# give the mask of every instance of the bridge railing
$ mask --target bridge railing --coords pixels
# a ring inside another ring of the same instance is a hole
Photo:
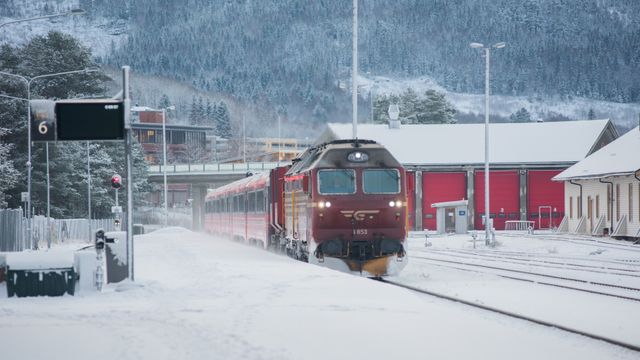
[[[278,167],[278,162],[257,162],[255,163],[225,163],[181,164],[177,164],[167,165],[166,169],[167,173],[206,173],[225,172],[223,173],[236,172],[241,173],[251,171],[260,171],[269,170]],[[163,165],[149,165],[149,174],[159,174],[163,173]],[[287,163],[279,163],[283,165]]]

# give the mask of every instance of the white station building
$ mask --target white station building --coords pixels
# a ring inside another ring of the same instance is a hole
[[[637,127],[554,177],[555,181],[564,181],[566,217],[559,229],[572,233],[596,235],[610,235],[616,237],[629,237],[636,238],[640,237],[640,131]]]

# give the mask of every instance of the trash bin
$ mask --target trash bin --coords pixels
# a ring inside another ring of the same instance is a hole
[[[12,270],[9,266],[6,273],[8,297],[16,296],[20,297],[35,296],[61,296],[66,293],[73,295],[75,291],[76,275],[73,267],[69,268],[48,269],[44,270]]]
[[[133,224],[133,235],[140,235],[145,233],[144,225],[142,224]]]

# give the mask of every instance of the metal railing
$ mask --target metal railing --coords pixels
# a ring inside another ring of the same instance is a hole
[[[236,173],[240,173],[250,171],[261,171],[268,170],[278,167],[278,162],[257,162],[255,163],[220,163],[198,164],[179,164],[167,165],[166,169],[168,173]],[[150,165],[148,169],[149,174],[159,174],[163,173],[163,165]],[[279,164],[283,165],[286,164],[282,162]]]

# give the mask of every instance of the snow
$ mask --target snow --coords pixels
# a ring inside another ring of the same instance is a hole
[[[509,279],[495,274],[528,278],[534,281],[558,284],[639,298],[637,291],[604,288],[594,285],[528,276],[518,273],[481,269],[484,273],[474,272],[478,268],[421,260],[416,257],[425,257],[461,261],[459,255],[447,255],[446,249],[452,254],[460,251],[495,256],[484,260],[477,258],[473,263],[573,278],[579,278],[631,287],[640,288],[640,278],[620,275],[621,271],[609,270],[623,268],[638,271],[637,263],[640,259],[640,246],[630,250],[609,248],[606,242],[581,241],[571,242],[556,240],[542,235],[525,238],[521,237],[508,237],[498,234],[499,246],[495,249],[486,248],[482,241],[477,241],[475,251],[469,235],[429,237],[430,247],[424,247],[424,238],[411,238],[409,248],[412,259],[400,278],[400,282],[438,292],[566,326],[633,344],[640,345],[640,335],[634,330],[640,320],[637,302]],[[512,259],[513,254],[524,254],[527,259],[538,259],[548,262],[541,266],[531,264],[515,265]],[[570,264],[601,266],[601,272],[586,271]],[[465,254],[467,262],[473,256]],[[496,257],[509,257],[501,260]]]
[[[508,117],[520,109],[525,108],[531,113],[533,119],[546,119],[551,114],[561,114],[572,119],[583,119],[587,117],[589,109],[593,109],[597,115],[610,118],[618,128],[630,129],[637,124],[637,115],[640,111],[640,105],[636,103],[622,103],[603,101],[580,97],[572,97],[568,99],[561,99],[557,97],[540,95],[532,96],[515,96],[497,95],[491,94],[490,99],[490,113],[504,117]],[[418,94],[422,94],[426,91],[432,89],[445,94],[446,99],[454,105],[459,113],[469,113],[479,115],[484,114],[484,94],[457,93],[446,90],[433,79],[427,76],[407,79],[382,76],[373,76],[367,77],[359,76],[358,85],[374,96],[389,95],[393,94],[398,95],[405,91],[409,87],[415,90]]]
[[[608,124],[609,120],[589,120],[541,123],[502,123],[490,124],[490,164],[545,164],[574,163],[585,158]],[[386,147],[401,164],[423,164],[436,165],[463,165],[484,163],[484,124],[404,124],[398,129],[390,129],[387,125],[361,124],[358,128],[358,138],[376,140]],[[327,130],[335,139],[346,139],[352,137],[352,124],[330,123]],[[571,144],[566,143],[571,138]]]
[[[361,359],[471,359],[541,359],[602,359],[606,358],[638,359],[637,353],[558,330],[540,326],[401,289],[367,279],[300,262],[262,250],[182,229],[171,228],[136,237],[136,283],[108,284],[102,292],[80,291],[75,295],[52,298],[5,298],[4,285],[0,285],[0,344],[3,359],[143,359]],[[443,272],[413,266],[404,278],[420,277],[454,292],[468,291],[462,284],[476,284],[473,296],[502,298],[488,279],[462,278],[460,272],[450,274],[451,281],[440,277]],[[626,307],[611,307],[605,312],[613,321],[627,316],[637,324],[636,315]],[[544,308],[534,300],[536,296],[552,296],[550,290],[537,289],[534,297],[523,296],[522,305]],[[581,303],[576,306],[603,310],[593,299],[575,298]],[[555,313],[563,313],[553,302],[546,307]],[[633,331],[622,322],[620,333]],[[521,248],[528,246],[514,244],[512,248]]]
[[[636,127],[578,163],[567,169],[555,177],[554,180],[563,180],[593,178],[605,176],[626,175],[632,174],[640,169],[640,134],[640,128]]]
[[[68,251],[68,249],[49,249],[51,250],[35,251],[13,252],[5,253],[6,259],[6,265],[12,270],[32,270],[55,269],[69,268],[73,267],[74,261],[73,253]]]

